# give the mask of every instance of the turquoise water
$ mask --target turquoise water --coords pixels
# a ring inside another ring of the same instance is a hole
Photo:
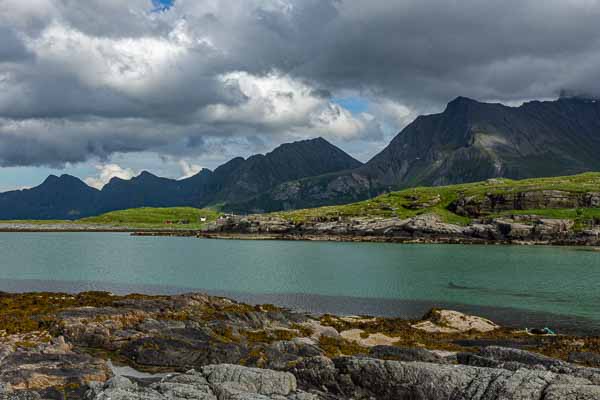
[[[161,287],[215,292],[272,295],[296,294],[311,298],[343,299],[347,302],[356,299],[390,305],[389,300],[395,300],[437,305],[454,304],[517,309],[529,312],[551,313],[600,321],[600,253],[570,248],[547,247],[431,245],[412,245],[359,243],[260,241],[237,241],[188,238],[133,237],[126,234],[102,233],[0,233],[0,291],[29,291],[34,281],[37,289],[85,290],[94,289],[129,288],[159,292]]]

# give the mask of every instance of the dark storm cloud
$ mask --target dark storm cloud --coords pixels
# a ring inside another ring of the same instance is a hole
[[[6,26],[0,26],[0,63],[23,61],[30,56],[29,55],[22,41],[12,29]]]
[[[556,96],[563,88],[582,93],[600,93],[600,0],[514,0],[494,1],[400,0],[228,0],[179,0],[168,10],[155,13],[150,0],[92,0],[84,2],[72,0],[4,0],[10,12],[0,17],[0,165],[51,165],[107,157],[116,152],[159,151],[175,155],[200,150],[206,138],[250,138],[266,143],[302,136],[324,135],[340,141],[382,141],[381,125],[404,118],[393,113],[405,106],[415,112],[439,110],[447,100],[460,95],[487,100],[515,101]],[[352,115],[332,101],[341,95],[359,96],[370,104],[369,115]]]
[[[486,2],[470,0],[460,1],[405,1],[393,2],[376,0],[367,2],[341,2],[336,20],[325,29],[323,51],[297,68],[297,73],[309,76],[335,87],[363,87],[408,102],[438,102],[459,95],[510,100],[552,96],[564,87],[593,85],[600,74],[600,31],[596,26],[600,18],[600,1],[529,1],[517,0]]]

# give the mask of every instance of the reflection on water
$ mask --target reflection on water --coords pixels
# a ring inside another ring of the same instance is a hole
[[[522,326],[542,325],[554,327],[561,324],[579,329],[593,328],[600,319],[596,309],[600,299],[600,253],[579,251],[568,248],[501,246],[412,245],[361,243],[203,240],[191,238],[132,237],[126,234],[80,233],[1,233],[0,238],[0,291],[49,290],[67,291],[108,290],[119,292],[173,293],[184,291],[207,291],[211,293],[231,294],[244,301],[269,302],[316,312],[389,315],[415,318],[432,306],[480,310],[488,317],[495,315],[499,322],[523,322]]]
[[[448,288],[452,289],[461,290],[467,290],[475,292],[486,293],[509,296],[527,298],[543,298],[550,299],[555,302],[569,301],[566,299],[561,300],[552,295],[545,293],[519,292],[510,290],[491,288],[476,287],[472,287],[461,285],[454,284],[453,282],[449,282]]]

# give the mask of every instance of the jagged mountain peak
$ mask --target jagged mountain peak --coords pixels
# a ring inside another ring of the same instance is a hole
[[[157,176],[145,170],[144,170],[137,176],[138,180],[140,178],[152,178],[157,177]]]
[[[72,187],[89,188],[83,181],[76,177],[68,174],[64,174],[57,176],[52,174],[47,177],[42,184],[37,187],[42,188],[46,188],[58,186],[66,187],[68,186]]]
[[[444,113],[420,118],[403,130],[381,154],[368,163],[366,167],[377,166],[380,171],[382,163],[388,163],[388,170],[395,170],[399,173],[384,182],[400,187],[416,184],[446,184],[466,182],[496,177],[524,178],[551,175],[567,175],[600,168],[600,161],[594,154],[600,153],[600,107],[590,107],[587,100],[582,104],[577,104],[580,100],[564,100],[526,103],[518,107],[509,107],[495,103],[485,103],[464,97],[459,97],[449,103]]]
[[[133,178],[132,177],[132,181],[140,182],[147,181],[154,181],[159,180],[165,178],[161,178],[156,175],[144,170],[137,176]]]
[[[469,104],[475,104],[480,103],[480,102],[474,99],[464,96],[458,96],[449,102],[448,102],[447,106],[453,106]]]

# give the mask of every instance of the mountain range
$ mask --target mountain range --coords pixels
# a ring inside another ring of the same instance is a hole
[[[522,178],[574,174],[587,171],[600,171],[600,100],[588,98],[566,97],[553,101],[532,101],[516,107],[480,102],[463,97],[459,97],[449,103],[442,113],[419,117],[400,132],[387,147],[364,165],[322,138],[284,144],[267,154],[233,159],[212,171],[205,169],[194,176],[183,180],[161,178],[146,172],[130,180],[114,178],[101,190],[90,187],[77,178],[67,175],[49,177],[36,188],[0,193],[0,219],[74,219],[114,210],[147,206],[160,207],[221,205],[224,209],[239,212],[260,212],[343,203],[369,198],[387,191],[420,185],[441,185],[477,181],[495,177]]]
[[[145,171],[130,180],[113,178],[100,190],[90,187],[78,178],[68,175],[57,176],[51,175],[40,185],[34,188],[0,193],[0,219],[76,219],[115,210],[142,207],[192,206],[196,207],[240,201],[254,197],[284,182],[339,171],[355,169],[363,164],[320,137],[282,145],[266,155],[255,155],[247,159],[235,158],[212,171],[204,169],[192,177],[181,180],[162,178]]]
[[[501,177],[517,179],[575,174],[588,171],[600,171],[600,100],[589,98],[566,97],[553,101],[530,101],[518,107],[510,107],[500,104],[484,103],[463,97],[458,97],[449,103],[444,111],[438,114],[420,116],[400,132],[387,147],[365,164],[353,170],[340,172],[283,183],[273,189],[243,203],[228,205],[234,210],[272,211],[345,203],[373,197],[384,192],[416,186],[435,186],[479,181]]]

